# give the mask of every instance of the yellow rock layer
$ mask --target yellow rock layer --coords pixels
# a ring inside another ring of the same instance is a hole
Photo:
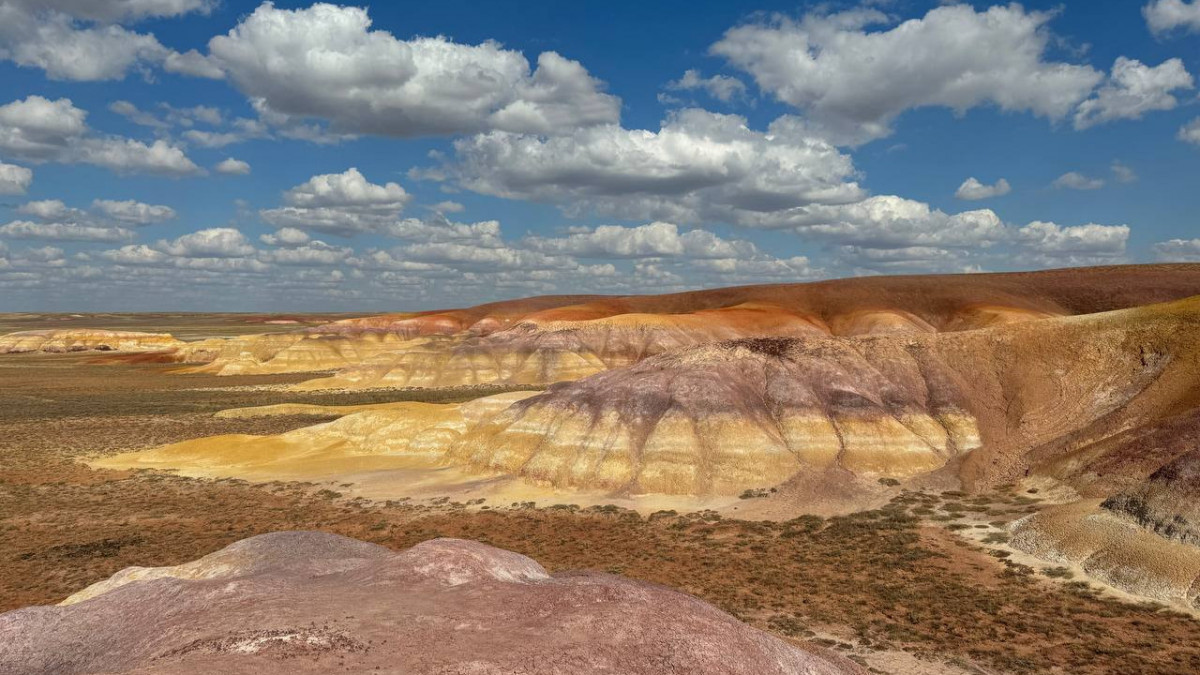
[[[349,414],[371,410],[387,410],[407,404],[402,403],[391,403],[348,405],[343,406],[293,403],[289,403],[228,409],[215,413],[213,417],[230,419],[300,415],[313,416],[344,416]]]
[[[320,413],[350,413],[333,422],[266,437],[236,435],[211,437],[95,460],[98,467],[178,469],[189,476],[314,479],[355,471],[450,466],[460,466],[477,473],[514,475],[541,486],[642,494],[735,495],[748,488],[772,486],[785,481],[803,468],[842,468],[860,474],[904,477],[939,468],[956,452],[944,432],[932,443],[908,427],[939,426],[940,422],[913,417],[902,422],[876,416],[828,418],[816,413],[789,416],[778,424],[763,424],[727,415],[697,420],[678,412],[663,416],[643,438],[613,410],[599,421],[569,414],[558,415],[536,406],[526,413],[515,411],[512,405],[536,394],[516,391],[460,404],[397,403],[363,407],[285,406],[229,411],[224,415]],[[953,420],[960,427],[970,427],[969,417]]]
[[[26,331],[0,336],[0,353],[46,352],[55,353],[86,351],[143,352],[171,350],[185,344],[168,334],[79,329],[64,330]]]
[[[534,385],[576,380],[600,372],[630,365],[650,356],[684,347],[751,336],[796,337],[800,336],[918,334],[1007,324],[1052,316],[1046,312],[1011,307],[978,305],[962,309],[940,328],[912,312],[896,309],[863,309],[834,313],[826,318],[812,312],[795,311],[778,304],[752,301],[729,306],[681,313],[622,312],[588,305],[562,307],[503,320],[483,319],[467,327],[449,313],[420,316],[398,315],[338,322],[310,331],[207,340],[183,346],[176,351],[177,361],[203,364],[184,371],[236,375],[337,371],[333,376],[315,379],[295,387],[301,390],[422,387],[431,388],[503,384]]]
[[[127,469],[141,468],[176,469],[186,475],[211,477],[236,476],[259,479],[282,478],[305,479],[344,474],[348,472],[435,466],[441,462],[447,449],[465,434],[468,429],[522,398],[532,396],[536,392],[514,392],[479,399],[463,404],[435,404],[415,402],[392,403],[353,413],[332,422],[311,426],[274,436],[226,435],[180,442],[151,450],[120,454],[93,460],[96,467]]]

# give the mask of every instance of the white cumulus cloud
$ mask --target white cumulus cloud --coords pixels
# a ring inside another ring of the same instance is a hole
[[[27,202],[23,204],[17,209],[20,213],[33,216],[45,221],[62,220],[80,220],[86,218],[86,213],[81,210],[68,207],[62,200],[54,199],[46,199]]]
[[[551,137],[494,132],[456,140],[454,161],[432,173],[435,177],[452,176],[461,186],[482,194],[558,204],[571,214],[590,211],[617,217],[687,223],[738,220],[741,214],[774,211],[821,202],[840,203],[863,198],[851,159],[826,142],[806,134],[798,119],[785,116],[772,123],[766,133],[750,130],[743,117],[690,109],[671,115],[658,131],[626,129],[613,125],[581,129],[569,135]]]
[[[339,133],[368,133],[403,137],[477,132],[492,129],[532,133],[553,133],[588,125],[614,122],[619,118],[620,99],[603,92],[603,84],[591,76],[583,66],[552,51],[540,54],[535,70],[521,53],[490,42],[477,45],[462,45],[441,37],[421,37],[403,41],[383,30],[371,30],[371,20],[366,9],[321,3],[299,10],[278,9],[268,2],[259,7],[226,35],[213,38],[209,44],[209,62],[224,71],[231,82],[265,111],[275,114],[328,121]]]
[[[1142,8],[1143,14],[1151,31],[1157,35],[1161,35],[1179,29],[1184,32],[1200,32],[1200,2],[1183,0],[1154,0]]]
[[[1105,185],[1105,179],[1089,177],[1079,172],[1072,171],[1064,174],[1055,179],[1052,183],[1052,187],[1060,189],[1087,190],[1097,190]]]
[[[742,81],[736,78],[722,75],[715,75],[705,79],[697,69],[688,69],[678,80],[670,81],[665,88],[672,91],[689,90],[700,90],[705,92],[710,96],[723,102],[729,102],[737,98],[746,97],[746,86]]]
[[[173,209],[167,206],[147,204],[133,200],[112,200],[98,199],[93,201],[92,206],[93,210],[113,220],[137,226],[162,222],[174,219],[177,214]]]
[[[30,11],[57,11],[77,18],[101,22],[117,22],[134,21],[151,18],[167,18],[195,12],[208,13],[217,5],[216,0],[6,0],[4,4]]]
[[[41,68],[50,79],[85,81],[121,79],[131,68],[145,64],[158,64],[168,60],[188,60],[163,46],[152,34],[135,32],[121,25],[145,19],[173,17],[197,11],[207,12],[216,4],[210,0],[5,0],[0,6],[0,57],[21,66]]]
[[[1200,262],[1200,238],[1187,240],[1183,239],[1174,239],[1156,243],[1153,249],[1158,260],[1165,262]]]
[[[261,253],[258,258],[262,261],[282,265],[303,267],[336,265],[347,262],[353,253],[352,248],[332,246],[321,241],[315,240],[296,246],[284,247]]]
[[[994,184],[988,185],[982,183],[974,177],[970,177],[959,186],[955,193],[956,198],[963,200],[982,200],[1005,195],[1011,193],[1011,187],[1007,180],[1003,178],[998,179]]]
[[[1196,145],[1200,145],[1200,118],[1196,118],[1182,127],[1180,129],[1177,136],[1179,140]]]
[[[318,175],[284,193],[285,206],[260,212],[264,220],[278,227],[295,227],[343,235],[378,231],[393,222],[412,197],[399,183],[373,184],[359,171],[353,167],[342,173]]]
[[[251,167],[247,162],[230,157],[218,163],[214,168],[215,172],[225,175],[248,175],[251,171]]]
[[[130,230],[118,227],[106,227],[69,223],[21,221],[17,220],[0,227],[0,236],[16,239],[26,239],[64,241],[99,242],[118,242],[131,240],[135,234]]]
[[[1090,66],[1051,60],[1046,55],[1052,39],[1047,27],[1054,13],[1025,10],[1015,2],[978,12],[966,4],[937,7],[923,17],[892,25],[886,14],[867,8],[829,15],[809,14],[799,21],[780,16],[731,28],[710,50],[751,75],[760,89],[806,112],[814,124],[839,143],[855,144],[890,135],[893,121],[906,110],[930,106],[948,107],[958,112],[989,104],[1011,111],[1026,111],[1055,120],[1067,117],[1104,77]]]
[[[0,195],[22,195],[26,193],[33,180],[33,170],[24,167],[0,161]]]
[[[992,210],[984,209],[948,214],[925,203],[892,195],[872,196],[857,203],[841,205],[816,205],[794,212],[764,216],[760,226],[791,230],[807,236],[831,241],[839,244],[881,249],[914,247],[985,248],[1010,239],[1010,234],[1002,220]]]
[[[606,225],[560,237],[528,237],[521,243],[525,246],[539,252],[588,258],[634,258],[657,257],[727,258],[750,258],[759,252],[750,242],[724,240],[710,231],[697,229],[681,233],[676,225],[661,221],[634,227]]]
[[[1081,258],[1093,260],[1120,256],[1124,254],[1130,231],[1129,226],[1121,225],[1112,226],[1090,223],[1085,225],[1064,227],[1051,222],[1035,221],[1023,227],[1017,232],[1017,239],[1024,247],[1041,254],[1052,257]]]
[[[289,247],[298,247],[308,243],[312,238],[304,231],[294,228],[285,227],[278,230],[274,233],[261,235],[259,240],[270,246]]]
[[[40,96],[32,96],[0,106],[0,152],[35,162],[84,163],[105,167],[120,173],[149,173],[171,176],[181,176],[199,173],[200,169],[181,149],[161,139],[148,144],[133,139],[95,134],[86,124],[87,113],[64,97],[53,101]]]
[[[233,228],[209,228],[181,236],[172,241],[160,240],[154,245],[154,249],[171,256],[187,258],[238,258],[252,255],[255,250],[243,233]]]
[[[1194,81],[1179,58],[1172,58],[1155,67],[1149,67],[1137,60],[1119,56],[1114,64],[1110,78],[1097,90],[1096,96],[1080,103],[1074,118],[1075,129],[1084,129],[1098,124],[1121,119],[1139,119],[1148,112],[1170,110],[1177,106],[1178,100],[1171,92],[1194,89]]]

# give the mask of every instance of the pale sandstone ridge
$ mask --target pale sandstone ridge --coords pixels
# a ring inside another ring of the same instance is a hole
[[[397,409],[403,409],[410,404],[403,402],[350,405],[333,405],[289,403],[226,409],[213,414],[215,418],[240,419],[263,417],[290,416],[339,417],[355,413],[369,411],[387,411]]]
[[[40,330],[11,333],[0,336],[0,354],[9,354],[34,352],[57,353],[92,351],[138,352],[166,352],[174,350],[185,344],[168,334],[84,329],[65,329],[61,330]]]
[[[409,340],[392,333],[367,333],[350,337],[305,331],[211,339],[187,344],[176,351],[173,360],[194,365],[179,372],[204,372],[222,375],[265,374],[330,371],[361,364],[382,353],[403,353],[428,339]]]
[[[1100,499],[1090,499],[1048,508],[1014,524],[1011,546],[1051,562],[1077,566],[1093,578],[1130,593],[1200,611],[1200,548],[1162,537],[1142,527],[1133,519],[1100,506]]]
[[[284,674],[351,672],[482,675],[587,673],[638,674],[857,675],[866,672],[853,663],[810,647],[803,649],[749,627],[701,601],[666,588],[600,573],[549,574],[530,558],[473,542],[440,538],[397,553],[375,545],[324,533],[289,531],[250,538],[194,562],[172,568],[131,568],[55,607],[33,607],[0,615],[0,672],[26,675],[231,673]]]
[[[335,420],[274,436],[227,435],[185,441],[146,451],[127,453],[97,459],[91,463],[96,467],[178,469],[186,475],[212,477],[236,475],[263,480],[278,478],[305,479],[316,476],[342,475],[355,472],[412,469],[436,469],[446,465],[446,456],[450,449],[467,438],[469,432],[521,399],[533,396],[536,392],[512,392],[477,399],[461,404],[437,404],[417,402],[401,402],[368,407]],[[274,411],[248,409],[224,413],[228,415],[244,415]],[[337,414],[334,407],[321,407],[323,411]]]
[[[1118,309],[1200,294],[1200,265],[1154,265],[983,275],[889,277],[732,288],[651,296],[550,296],[492,303],[470,308],[349,319],[296,332],[194,343],[178,351],[175,360],[196,364],[201,371],[228,374],[338,371],[334,376],[313,380],[299,388],[452,387],[467,385],[537,385],[574,380],[678,348],[743,337],[853,336],[961,331],[1055,317]]]
[[[1167,301],[1200,294],[1200,263],[1101,267],[995,274],[897,276],[844,279],[809,283],[748,286],[659,295],[623,296],[546,296],[491,303],[470,308],[348,319],[311,330],[323,333],[391,332],[408,337],[460,334],[487,335],[511,328],[524,321],[538,324],[586,321],[633,314],[677,315],[747,306],[771,306],[829,327],[831,334],[853,334],[869,328],[872,314],[895,315],[884,324],[911,323],[914,330],[958,330],[1046,316],[1084,314]]]

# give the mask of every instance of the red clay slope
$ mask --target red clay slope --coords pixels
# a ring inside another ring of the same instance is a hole
[[[1014,273],[867,277],[794,284],[746,286],[660,295],[618,296],[574,295],[545,296],[490,303],[467,308],[385,315],[339,321],[312,330],[328,333],[375,331],[398,332],[409,336],[470,331],[480,334],[494,333],[524,321],[536,323],[594,320],[624,314],[679,314],[747,305],[772,305],[787,313],[810,317],[828,326],[833,334],[859,334],[869,327],[872,312],[894,312],[926,324],[939,331],[981,327],[1006,320],[1008,311],[1038,315],[1062,315],[1092,313],[1167,301],[1200,294],[1200,264],[1163,264],[1078,268]]]

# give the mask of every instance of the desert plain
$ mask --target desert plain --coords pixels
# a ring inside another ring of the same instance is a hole
[[[361,670],[400,664],[378,597],[409,607],[411,672],[460,672],[468,660],[482,671],[570,672],[585,661],[601,672],[628,672],[659,662],[659,672],[1000,673],[1180,673],[1200,670],[1196,446],[1200,392],[1200,265],[1158,265],[1009,274],[878,278],[630,297],[544,297],[447,311],[389,315],[0,315],[0,598],[3,672],[247,672]],[[480,630],[447,647],[437,624],[455,606],[455,631]],[[487,646],[506,635],[532,645],[521,653]],[[161,621],[188,639],[168,648],[155,628]],[[112,627],[135,607],[151,628]],[[579,610],[597,592],[614,615]],[[124,645],[121,658],[92,652],[108,642]],[[235,607],[281,605],[257,619]]]

